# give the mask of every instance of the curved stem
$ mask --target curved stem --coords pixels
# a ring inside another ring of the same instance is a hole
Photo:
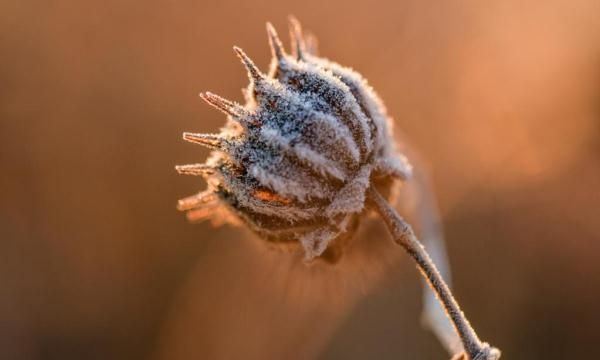
[[[467,357],[471,360],[491,360],[500,358],[500,352],[496,349],[492,348],[486,343],[482,343],[465,316],[426,250],[416,237],[410,225],[404,221],[383,197],[374,188],[370,188],[367,195],[386,224],[396,243],[404,248],[413,259],[442,304],[460,338]]]

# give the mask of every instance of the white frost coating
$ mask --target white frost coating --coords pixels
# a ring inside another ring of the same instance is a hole
[[[408,161],[405,156],[401,155],[397,155],[393,157],[383,158],[379,159],[375,165],[375,171],[379,173],[396,177],[404,180],[410,178],[412,174],[412,165]]]
[[[262,184],[270,188],[277,193],[286,196],[293,196],[303,203],[306,199],[308,192],[303,184],[291,179],[282,178],[274,175],[257,166],[251,166],[250,171],[251,175],[255,178]]]
[[[328,69],[351,89],[357,100],[364,109],[367,116],[371,118],[377,127],[377,134],[375,147],[375,151],[382,150],[384,157],[390,156],[393,157],[396,152],[394,141],[384,141],[392,131],[393,123],[387,113],[386,107],[374,90],[361,75],[352,69],[338,64],[328,60],[310,55],[306,57],[306,61]]]
[[[324,252],[331,243],[333,241],[343,233],[347,232],[347,226],[352,216],[348,215],[338,224],[321,227],[311,232],[307,233],[300,238],[300,241],[305,251],[305,260],[310,261],[319,256]]]
[[[303,162],[307,164],[322,175],[325,176],[331,176],[343,181],[346,179],[346,175],[343,170],[339,169],[338,164],[334,161],[329,159],[313,150],[309,147],[303,144],[291,145],[288,139],[281,135],[281,133],[276,129],[266,127],[262,127],[261,132],[266,141],[279,145],[284,151],[292,153]]]
[[[253,198],[248,198],[245,204],[250,208],[258,213],[284,219],[292,223],[296,221],[309,219],[315,216],[317,210],[313,208],[311,209],[299,209],[294,207],[279,205],[270,205]]]
[[[348,228],[356,228],[365,205],[366,192],[372,183],[370,178],[377,179],[378,187],[390,187],[393,181],[379,181],[386,178],[404,180],[411,176],[411,167],[404,156],[397,153],[390,133],[391,123],[382,102],[359,73],[299,49],[306,49],[303,38],[296,38],[296,51],[293,57],[286,53],[273,28],[268,28],[273,57],[268,74],[263,73],[241,49],[234,48],[247,70],[250,84],[245,91],[246,104],[242,105],[210,93],[203,93],[202,98],[214,107],[228,116],[228,122],[218,135],[185,133],[186,140],[211,148],[213,152],[206,163],[178,168],[180,172],[204,177],[209,185],[207,190],[215,194],[217,201],[264,239],[274,243],[303,245],[307,260],[319,257],[331,246],[341,250],[341,243],[351,237]],[[194,211],[190,216],[199,219],[205,217],[209,212],[195,211],[206,207],[202,202],[188,201],[182,210]],[[322,258],[332,259],[340,251],[332,251]]]
[[[332,217],[339,214],[345,214],[358,213],[362,211],[364,207],[365,197],[365,193],[370,183],[371,166],[365,164],[361,169],[355,178],[353,179],[340,190],[331,204],[326,208],[326,215]]]
[[[338,232],[332,230],[328,227],[323,227],[317,229],[302,236],[300,240],[305,252],[305,260],[309,261],[321,255],[327,248],[329,244],[338,234]]]
[[[260,214],[276,217],[292,223],[299,220],[309,219],[315,216],[318,210],[317,208],[305,207],[301,208],[297,206],[290,206],[275,202],[263,201],[255,197],[254,189],[246,186],[237,179],[230,177],[223,177],[227,181],[226,186],[232,188],[244,188],[248,191],[240,192],[236,198],[240,205]]]
[[[303,160],[310,164],[317,171],[324,176],[328,175],[333,177],[342,181],[346,180],[347,176],[343,170],[339,169],[337,164],[333,161],[328,159],[324,156],[318,153],[307,146],[302,144],[300,144],[293,147],[298,157]]]
[[[371,132],[367,120],[348,87],[327,69],[310,63],[288,61],[285,68],[286,72],[281,72],[280,81],[290,84],[299,83],[305,87],[305,96],[315,102],[324,99],[328,102],[335,111],[335,115],[339,115],[339,119],[355,133],[354,137],[367,152],[372,151]]]
[[[325,132],[331,131],[334,135],[335,140],[342,142],[344,150],[349,153],[354,161],[358,163],[360,160],[360,153],[358,148],[355,142],[353,141],[351,132],[346,126],[342,124],[334,117],[330,115],[323,114],[323,115],[318,117],[313,120],[317,126],[321,126],[325,127]]]

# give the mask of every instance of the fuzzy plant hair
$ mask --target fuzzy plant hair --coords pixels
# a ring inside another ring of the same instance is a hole
[[[233,48],[247,70],[250,83],[244,92],[245,104],[240,104],[208,92],[200,95],[204,100],[227,116],[227,122],[218,134],[184,133],[183,139],[213,150],[206,162],[175,167],[179,173],[203,176],[209,186],[206,190],[179,201],[178,206],[192,220],[212,219],[218,221],[225,219],[233,223],[244,223],[268,244],[281,248],[302,250],[307,261],[321,259],[333,264],[341,259],[345,246],[355,233],[365,212],[372,209],[383,219],[394,241],[412,257],[428,283],[439,299],[459,338],[464,351],[455,355],[454,359],[475,360],[497,360],[501,353],[478,338],[428,254],[410,227],[388,203],[394,186],[410,179],[412,168],[405,156],[397,151],[391,133],[391,121],[381,100],[361,75],[352,70],[317,56],[315,39],[303,36],[299,23],[292,18],[290,25],[292,44],[291,55],[286,52],[274,28],[267,23],[268,38],[273,58],[268,72],[264,74],[240,48]]]

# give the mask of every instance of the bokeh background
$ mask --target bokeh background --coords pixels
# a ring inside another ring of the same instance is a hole
[[[199,179],[175,175],[173,165],[201,161],[208,152],[180,141],[182,131],[212,132],[223,123],[223,116],[201,102],[196,94],[207,89],[239,101],[247,78],[230,46],[242,46],[264,69],[270,58],[263,24],[270,19],[285,38],[286,16],[294,13],[320,40],[320,54],[361,71],[382,96],[397,125],[432,170],[432,179],[443,219],[456,294],[480,335],[502,349],[507,359],[593,358],[597,354],[600,314],[600,4],[596,0],[504,1],[293,1],[163,0],[143,1],[7,0],[0,2],[0,359],[208,359],[212,358],[421,359],[449,358],[434,337],[419,326],[420,282],[412,264],[404,256],[377,282],[342,305],[328,298],[327,292],[308,300],[276,288],[278,273],[262,263],[275,261],[270,253],[264,255],[247,232],[232,228],[212,228],[209,224],[189,225],[175,209],[176,200],[205,186]]]

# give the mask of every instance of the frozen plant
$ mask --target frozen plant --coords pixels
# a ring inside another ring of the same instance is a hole
[[[304,38],[298,22],[292,19],[290,25],[293,51],[287,55],[274,28],[267,23],[267,30],[273,58],[268,72],[264,74],[240,48],[233,48],[247,70],[251,84],[244,90],[245,104],[237,103],[208,92],[200,95],[205,101],[227,115],[227,123],[218,134],[183,133],[185,140],[205,146],[213,150],[206,163],[177,166],[179,173],[203,176],[209,185],[206,190],[179,201],[178,208],[186,212],[190,220],[213,219],[245,224],[270,245],[281,248],[304,251],[305,261],[323,260],[330,263],[339,261],[365,213],[374,209],[385,222],[393,238],[415,261],[443,305],[461,340],[465,352],[456,355],[456,359],[486,360],[499,359],[499,351],[482,342],[469,324],[429,256],[408,225],[389,204],[388,200],[394,186],[410,179],[412,168],[405,156],[397,151],[391,133],[391,121],[382,102],[362,76],[354,71],[317,56],[314,38]]]

